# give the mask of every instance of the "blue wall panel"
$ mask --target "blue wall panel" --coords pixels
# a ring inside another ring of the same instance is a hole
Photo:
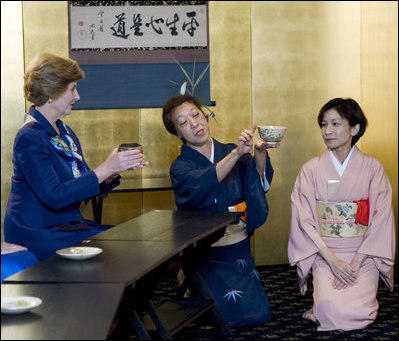
[[[164,64],[118,64],[96,65],[79,65],[85,73],[85,79],[78,81],[78,89],[81,99],[76,103],[74,108],[83,110],[92,109],[111,109],[134,108],[152,108],[163,107],[165,101],[179,92],[180,87],[170,82],[169,79],[180,84],[187,80],[184,74],[177,63],[166,63]],[[196,88],[194,95],[199,99],[205,99],[203,105],[210,105],[210,85],[209,68],[206,73]],[[195,73],[194,78],[196,80],[209,63],[195,63]],[[194,63],[183,63],[181,64],[190,76],[192,77]]]

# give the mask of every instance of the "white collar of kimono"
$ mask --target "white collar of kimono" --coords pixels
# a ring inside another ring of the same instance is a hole
[[[347,166],[353,152],[355,146],[353,146],[350,152],[342,164],[339,162],[331,150],[329,150],[329,154],[335,168],[340,176],[341,178]]]
[[[209,138],[210,141],[212,146],[211,145],[211,149],[210,162],[214,163],[214,143],[212,138]]]

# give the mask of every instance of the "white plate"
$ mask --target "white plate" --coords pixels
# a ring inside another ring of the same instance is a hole
[[[71,247],[63,249],[57,250],[56,253],[62,257],[74,260],[83,260],[88,259],[94,257],[99,254],[103,251],[101,248],[93,247],[79,246],[75,246],[77,247]]]
[[[11,297],[1,298],[1,312],[9,314],[17,314],[26,312],[40,305],[43,302],[40,298],[28,296],[18,296],[16,297]]]

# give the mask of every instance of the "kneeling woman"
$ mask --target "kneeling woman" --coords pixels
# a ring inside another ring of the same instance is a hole
[[[358,103],[352,99],[335,98],[328,102],[321,108],[318,118],[322,136],[327,148],[321,155],[313,158],[303,165],[296,180],[291,197],[292,208],[291,227],[288,245],[288,258],[291,265],[296,265],[298,274],[301,294],[305,294],[310,273],[313,279],[313,307],[302,316],[316,323],[318,331],[363,329],[375,320],[378,308],[377,295],[379,276],[393,291],[393,265],[395,249],[395,236],[391,186],[381,163],[376,159],[361,152],[355,145],[366,130],[367,120]]]
[[[244,130],[238,138],[238,145],[221,143],[211,137],[207,119],[196,99],[188,95],[179,95],[168,100],[163,107],[163,121],[167,130],[181,139],[183,143],[180,154],[170,167],[170,175],[175,194],[177,210],[218,211],[225,212],[233,210],[235,205],[246,206],[246,222],[241,221],[237,224],[228,226],[224,235],[212,244],[203,255],[198,264],[198,269],[230,326],[252,326],[262,324],[270,320],[271,314],[270,307],[250,252],[250,237],[255,229],[265,223],[268,213],[268,208],[265,193],[269,189],[273,174],[273,169],[266,149],[272,147],[262,140],[256,141],[254,156],[250,154],[253,145],[252,141],[256,125],[250,130]]]

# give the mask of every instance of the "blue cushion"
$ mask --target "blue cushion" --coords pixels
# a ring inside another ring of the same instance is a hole
[[[29,251],[25,250],[1,255],[1,282],[2,284],[4,279],[25,269],[37,263],[38,259]]]

